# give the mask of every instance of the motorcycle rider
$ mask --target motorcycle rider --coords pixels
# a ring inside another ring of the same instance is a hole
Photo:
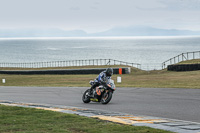
[[[92,93],[94,88],[95,88],[101,84],[105,85],[106,84],[106,80],[111,79],[111,77],[113,74],[113,69],[111,68],[107,68],[106,70],[101,72],[96,78],[94,81],[94,84],[91,86],[90,91],[90,96]]]

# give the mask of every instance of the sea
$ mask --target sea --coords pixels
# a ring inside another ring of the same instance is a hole
[[[146,36],[144,37],[71,37],[61,38],[57,37],[45,38],[0,38],[0,63],[19,63],[40,62],[61,61],[76,60],[99,59],[111,59],[118,60],[126,62],[135,63],[141,64],[141,68],[145,70],[162,69],[162,63],[167,60],[182,53],[196,51],[200,51],[200,36]]]

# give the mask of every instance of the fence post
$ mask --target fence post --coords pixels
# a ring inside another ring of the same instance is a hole
[[[200,57],[200,50],[199,52],[199,59]]]
[[[182,62],[184,60],[183,56],[184,56],[182,52]]]
[[[200,57],[200,50],[199,52],[199,59]]]
[[[183,58],[184,56],[183,61],[184,59],[184,57],[186,61],[187,59],[184,54],[186,53],[183,53]]]
[[[176,63],[175,60],[175,56],[174,59],[174,65]]]
[[[110,59],[91,59],[87,60],[76,60],[60,61],[43,62],[38,62],[22,63],[0,63],[0,67],[7,67],[24,68],[41,68],[48,67],[46,68],[51,67],[57,67],[74,66],[79,66],[94,65],[92,66],[98,65],[96,66],[103,65],[114,65],[112,64],[116,65],[120,63],[120,65],[124,64],[128,65],[132,66],[130,65],[134,66],[134,63],[123,62],[121,61]],[[137,65],[138,68],[139,66],[139,64],[135,64]],[[200,51],[199,52],[200,54]]]
[[[195,59],[195,55],[193,51],[193,59]]]

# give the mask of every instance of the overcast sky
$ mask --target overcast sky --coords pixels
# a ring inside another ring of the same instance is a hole
[[[11,29],[15,28],[19,29],[24,28],[57,28],[67,30],[72,30],[77,29],[84,30],[87,32],[94,32],[103,31],[115,27],[123,26],[124,27],[142,25],[155,27],[157,28],[176,29],[200,30],[200,0],[0,0],[0,29]]]

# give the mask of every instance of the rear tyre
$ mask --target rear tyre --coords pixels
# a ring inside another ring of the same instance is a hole
[[[90,101],[90,96],[89,95],[90,89],[89,89],[85,91],[82,97],[82,101],[85,103],[89,103]]]
[[[112,92],[108,91],[110,92],[106,92],[103,94],[100,102],[103,104],[105,104],[109,103],[112,98]]]

